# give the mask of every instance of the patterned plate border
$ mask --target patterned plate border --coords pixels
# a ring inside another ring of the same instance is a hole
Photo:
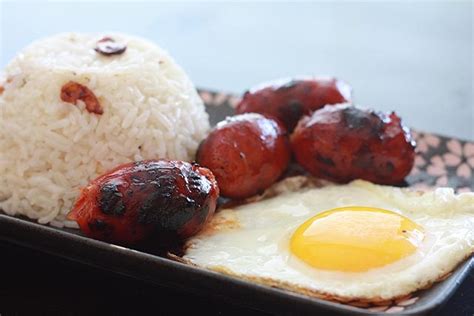
[[[451,187],[459,193],[474,191],[474,142],[464,141],[434,134],[416,131],[412,131],[413,136],[417,144],[415,166],[410,174],[406,179],[407,185],[418,190],[428,190],[434,187]],[[423,294],[423,290],[414,293],[395,300],[384,301],[376,304],[371,304],[362,302],[346,303],[350,305],[366,309],[372,312],[399,313],[409,306],[415,303]],[[234,108],[240,100],[240,98],[232,94],[212,92],[207,90],[200,90],[199,93],[206,106],[230,108]],[[232,115],[232,113],[227,113],[227,115]],[[448,276],[450,275],[446,275],[443,280]]]

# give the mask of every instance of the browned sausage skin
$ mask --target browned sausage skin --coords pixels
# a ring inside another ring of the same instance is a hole
[[[415,155],[415,144],[408,129],[401,123],[401,119],[394,113],[386,114],[363,109],[346,104],[332,106],[328,106],[301,119],[291,137],[292,150],[298,163],[315,176],[326,178],[338,182],[346,182],[358,178],[382,184],[398,184],[407,176],[413,167]]]
[[[278,119],[284,124],[288,131],[292,131],[301,117],[310,113],[329,104],[337,104],[351,101],[351,90],[350,86],[341,80],[334,78],[321,78],[289,79],[267,84],[256,88],[246,92],[236,108],[236,114],[253,112]]]
[[[213,214],[215,210],[219,191],[212,172],[195,164],[179,161],[157,160],[150,160],[124,164],[97,178],[82,190],[68,218],[77,221],[82,231],[88,236],[97,239],[124,244],[134,244],[141,241],[154,234],[171,234],[176,235],[184,239],[193,235],[199,231]]]
[[[276,121],[255,113],[233,116],[219,123],[206,139],[202,142],[198,150],[197,157],[198,163],[210,169],[216,177],[222,195],[230,198],[241,199],[260,193],[276,181],[287,168],[290,157],[290,147],[284,128]]]

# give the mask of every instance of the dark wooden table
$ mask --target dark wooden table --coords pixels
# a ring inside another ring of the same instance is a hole
[[[107,315],[180,314],[191,311],[195,314],[214,315],[265,315],[264,313],[215,300],[203,293],[203,296],[191,296],[175,290],[156,286],[69,261],[0,241],[0,315]],[[465,316],[474,316],[474,271],[473,271],[446,305],[436,312],[436,315]]]

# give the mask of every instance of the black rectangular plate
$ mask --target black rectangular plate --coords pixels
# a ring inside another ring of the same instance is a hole
[[[145,281],[201,295],[203,294],[233,302],[240,305],[276,314],[312,314],[326,312],[343,312],[354,315],[379,314],[365,309],[322,300],[278,289],[252,283],[204,269],[187,265],[148,253],[86,238],[77,230],[44,226],[23,218],[16,218],[0,213],[0,239],[13,243],[86,264]],[[474,258],[471,257],[456,269],[448,278],[429,289],[416,293],[419,299],[413,304],[406,307],[397,314],[416,315],[426,314],[447,301],[474,265]],[[234,112],[230,104],[236,101],[233,96],[205,91],[200,92],[206,103],[212,125]],[[451,139],[434,135],[417,133],[418,139],[429,138],[426,150],[418,154],[428,161],[430,157],[440,156],[449,149]],[[428,173],[429,163],[417,165],[416,170],[407,180],[409,185],[434,185],[440,179]],[[448,183],[455,188],[471,188],[474,184],[456,176],[455,170],[451,165],[447,170]],[[463,146],[468,142],[454,140]]]

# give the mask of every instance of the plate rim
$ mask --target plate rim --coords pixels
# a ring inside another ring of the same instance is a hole
[[[0,240],[30,248],[52,255],[129,277],[163,286],[168,286],[197,294],[196,284],[202,285],[201,281],[211,281],[220,288],[226,285],[235,288],[231,291],[242,293],[248,291],[247,295],[267,296],[273,298],[271,302],[280,301],[278,309],[270,308],[262,302],[255,301],[251,303],[230,297],[229,295],[210,290],[206,296],[213,297],[217,296],[225,298],[241,306],[245,306],[262,311],[280,311],[286,304],[294,308],[296,303],[303,313],[312,311],[343,312],[353,315],[376,315],[380,313],[361,308],[329,301],[255,283],[202,268],[188,265],[166,258],[133,249],[88,238],[75,233],[72,229],[68,230],[39,224],[32,221],[0,213]],[[446,303],[474,266],[474,256],[465,261],[445,280],[436,284],[426,291],[432,291],[434,287],[442,287],[433,298],[421,299],[398,314],[403,315],[415,315],[426,314]],[[144,277],[142,270],[138,273],[125,268],[107,266],[111,258],[123,258],[136,263],[145,262],[146,272],[152,272],[153,267],[176,272],[181,274],[178,279],[183,277],[191,280],[192,287],[172,281],[174,275],[164,282]],[[94,256],[90,254],[96,252]],[[61,247],[66,245],[70,247]]]

